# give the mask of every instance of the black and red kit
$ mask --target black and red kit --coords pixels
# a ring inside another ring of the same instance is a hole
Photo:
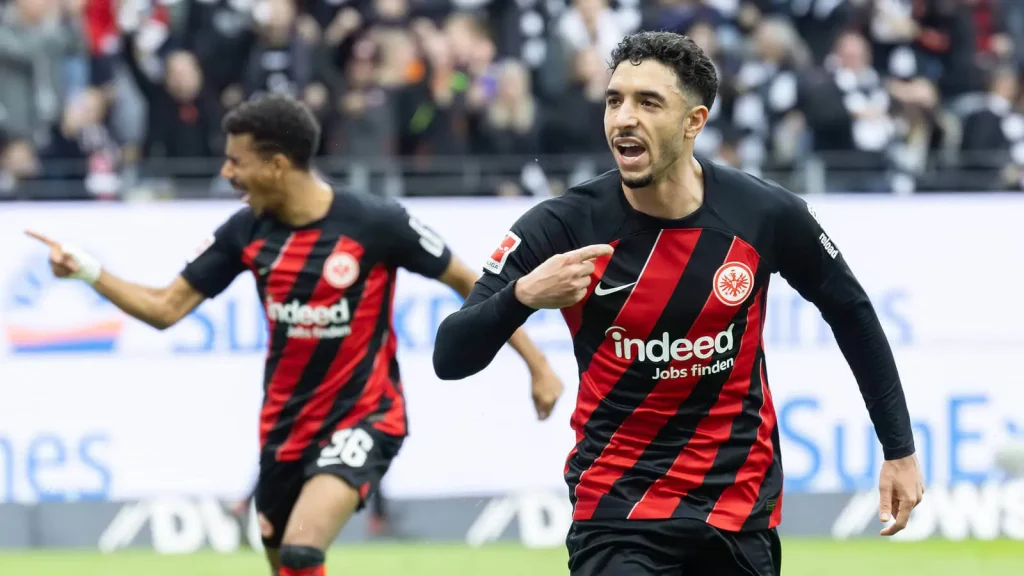
[[[462,378],[486,367],[502,345],[533,311],[514,295],[515,282],[553,256],[593,244],[611,244],[615,253],[597,259],[585,299],[562,312],[572,338],[580,379],[576,407],[571,419],[577,442],[566,460],[565,472],[576,523],[680,519],[696,520],[728,534],[773,529],[781,520],[783,483],[778,427],[770,389],[762,334],[769,280],[777,272],[822,313],[856,376],[887,459],[914,453],[910,421],[894,359],[869,298],[806,202],[786,189],[733,169],[702,160],[705,200],[695,212],[678,220],[658,219],[635,210],[624,195],[618,171],[612,171],[536,205],[516,222],[484,265],[484,273],[461,309],[447,318],[439,330],[434,355],[435,371],[444,379]]]
[[[220,228],[181,273],[185,280],[209,299],[219,295],[242,272],[251,271],[264,306],[270,335],[265,367],[264,396],[259,422],[262,474],[256,496],[258,510],[271,477],[280,493],[297,491],[306,477],[318,472],[335,473],[352,483],[365,497],[376,485],[407,432],[407,418],[396,354],[397,344],[391,317],[397,271],[400,267],[433,279],[446,271],[452,254],[440,237],[394,201],[336,190],[329,212],[320,220],[301,227],[288,226],[269,216],[259,217],[248,207],[237,212]],[[293,503],[283,494],[264,507],[276,507],[282,523],[275,531],[279,537]]]

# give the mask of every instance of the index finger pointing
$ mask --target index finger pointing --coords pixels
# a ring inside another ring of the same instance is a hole
[[[603,256],[611,255],[614,251],[613,247],[607,244],[595,244],[576,249],[568,253],[574,261],[583,262]]]
[[[58,243],[41,234],[31,230],[25,230],[26,235],[40,241],[52,248],[58,246]]]

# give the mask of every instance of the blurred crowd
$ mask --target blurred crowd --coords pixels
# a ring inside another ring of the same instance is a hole
[[[306,101],[323,123],[321,164],[402,157],[411,165],[454,165],[464,170],[468,159],[501,159],[503,176],[469,187],[474,194],[550,194],[611,166],[603,131],[603,97],[610,51],[624,35],[640,29],[677,31],[692,36],[715,60],[722,84],[708,126],[697,140],[698,153],[755,173],[801,174],[813,168],[822,172],[825,188],[839,191],[1020,190],[1024,163],[1024,106],[1019,75],[1024,58],[1024,0],[0,0],[0,197],[77,196],[107,198],[140,181],[182,173],[191,163],[215,174],[223,143],[218,120],[232,106],[261,91],[287,92]],[[73,180],[83,186],[50,186],[47,193],[28,193],[26,183]]]

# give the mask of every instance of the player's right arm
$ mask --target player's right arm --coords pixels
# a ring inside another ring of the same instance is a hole
[[[50,246],[50,268],[57,277],[81,280],[91,285],[98,293],[127,314],[159,330],[171,327],[185,317],[207,298],[211,298],[223,291],[244,268],[238,239],[240,223],[238,214],[221,227],[201,253],[191,260],[183,272],[165,287],[150,287],[125,280],[104,269],[96,258],[76,247],[59,243],[37,232],[27,231],[28,235]]]
[[[593,245],[573,250],[577,236],[564,218],[560,217],[553,202],[549,201],[533,208],[517,221],[500,245],[486,262],[483,275],[476,283],[460,310],[448,316],[440,325],[436,338],[433,356],[434,371],[442,380],[455,380],[465,378],[482,370],[491,362],[497,353],[534,311],[544,308],[557,309],[574,305],[585,296],[594,267],[592,259],[611,253],[612,247],[605,245]]]

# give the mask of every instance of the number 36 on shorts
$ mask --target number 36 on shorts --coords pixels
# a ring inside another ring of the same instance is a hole
[[[318,467],[324,467],[341,464],[354,468],[362,467],[366,462],[369,451],[374,447],[374,441],[368,432],[360,428],[349,428],[334,432],[331,438],[330,444],[323,448],[316,463]]]

